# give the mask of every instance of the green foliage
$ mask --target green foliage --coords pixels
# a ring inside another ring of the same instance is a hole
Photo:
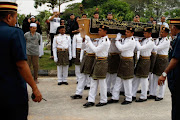
[[[45,10],[46,11],[42,11],[36,16],[37,20],[38,18],[41,25],[42,31],[46,31],[48,28],[45,22],[48,18],[49,19],[50,16],[52,15],[49,11]]]
[[[83,0],[82,3],[82,5],[86,8],[84,9],[93,8],[94,6],[98,6],[103,4],[109,0]]]
[[[49,7],[53,9],[53,8],[58,6],[64,3],[72,1],[73,0],[34,0],[35,2],[35,3],[34,7],[37,8],[40,6],[44,5],[42,4],[47,4],[47,7]]]
[[[18,14],[18,21],[19,25],[22,25],[23,23],[23,21],[25,18],[26,17],[25,14],[20,15],[22,14]]]
[[[79,7],[81,3],[75,3],[70,5],[68,5],[66,10],[65,8],[65,11],[61,17],[61,18],[65,18],[63,19],[68,20],[69,19],[69,15],[72,13],[74,13],[76,17],[77,16],[81,16],[80,7]]]
[[[86,0],[84,0],[82,3],[83,4],[86,6],[83,6],[84,10],[84,13],[86,13],[90,19],[91,18],[93,17],[93,14],[96,10],[96,8],[100,9],[98,11],[101,19],[106,18],[108,12],[112,12],[114,17],[114,19],[119,20],[123,19],[124,20],[132,20],[134,16],[134,12],[130,10],[130,6],[125,2],[123,2],[119,0],[111,0],[106,2],[102,2],[101,0],[96,4],[99,6],[94,5],[95,3],[95,1],[89,0],[84,1]],[[70,13],[74,13],[77,16],[81,16],[81,14],[80,7],[79,7],[81,3],[75,3],[76,4],[74,4],[67,6],[67,8],[62,16],[63,18],[68,19],[69,19],[69,15]],[[93,3],[93,7],[92,5]],[[119,12],[120,11],[122,12]]]
[[[176,8],[178,9],[169,10],[171,11],[166,11],[164,15],[167,17],[169,16],[171,18],[179,18],[180,16],[180,9]]]
[[[130,18],[132,15],[133,14],[131,10],[130,12],[130,8],[129,4],[128,4],[125,2],[123,2],[119,0],[110,0],[112,1],[105,2],[105,3],[101,5],[100,9],[102,9],[102,13],[105,14],[109,13],[107,12],[112,12],[114,16],[116,16],[115,20],[116,19],[119,19],[117,18],[122,17],[123,20],[132,20],[132,18]],[[127,16],[128,12],[130,16]]]

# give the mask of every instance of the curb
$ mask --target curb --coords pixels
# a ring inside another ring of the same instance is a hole
[[[57,70],[39,70],[38,73],[39,76],[57,76]],[[75,70],[69,70],[68,72],[68,76],[75,76]]]

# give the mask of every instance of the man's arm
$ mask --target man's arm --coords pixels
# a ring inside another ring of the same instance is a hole
[[[179,61],[178,59],[174,58],[172,58],[168,66],[165,70],[164,72],[167,74],[172,70],[175,68]],[[158,83],[158,85],[162,85],[166,79],[167,78],[162,76],[162,74],[159,78]]]
[[[39,102],[42,100],[42,96],[39,90],[38,89],[38,88],[34,80],[33,79],[32,74],[31,76],[31,72],[27,63],[25,60],[21,60],[21,61],[16,62],[17,68],[18,66],[18,71],[19,71],[21,75],[28,84],[30,85],[35,96],[35,99],[32,101]]]

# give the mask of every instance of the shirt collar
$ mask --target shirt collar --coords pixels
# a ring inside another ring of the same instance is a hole
[[[0,26],[10,26],[8,24],[3,21],[0,21]]]

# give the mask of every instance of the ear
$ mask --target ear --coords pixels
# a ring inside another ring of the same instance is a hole
[[[12,18],[11,14],[8,14],[7,17],[7,21],[10,22]]]

